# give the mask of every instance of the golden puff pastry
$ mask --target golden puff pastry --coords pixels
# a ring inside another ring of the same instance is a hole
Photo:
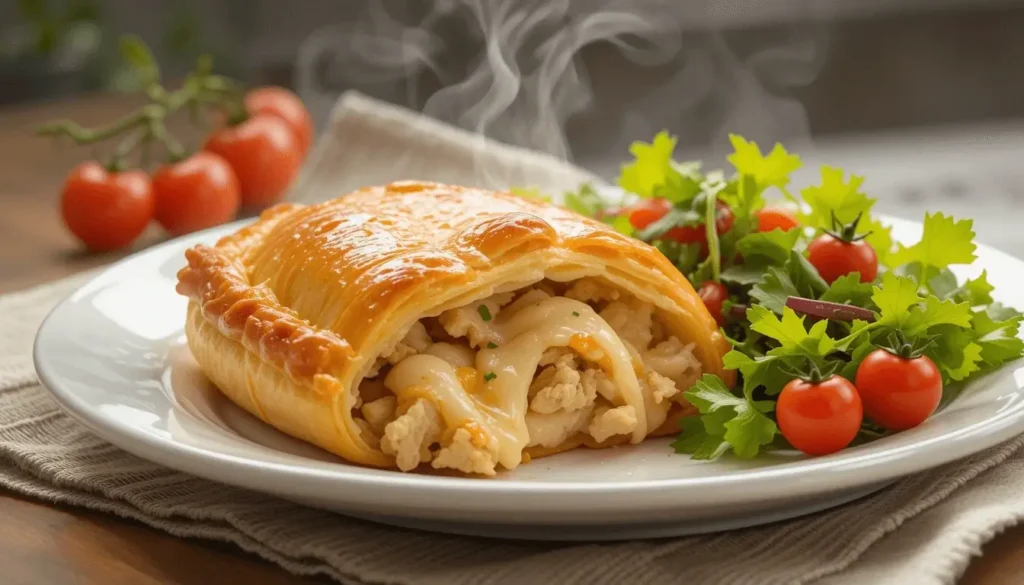
[[[582,446],[604,447],[677,431],[678,417],[693,411],[680,394],[704,372],[731,378],[721,365],[728,344],[689,282],[655,248],[560,207],[507,194],[434,183],[401,182],[362,190],[315,206],[283,204],[264,212],[258,221],[210,246],[198,246],[186,252],[188,266],[179,273],[178,292],[189,297],[186,331],[190,349],[201,368],[228,398],[270,425],[358,464],[408,471],[433,468],[487,476],[535,458]]]

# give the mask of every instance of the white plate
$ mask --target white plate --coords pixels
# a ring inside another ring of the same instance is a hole
[[[1019,362],[971,385],[954,403],[915,429],[827,457],[812,459],[781,452],[749,461],[695,462],[670,450],[667,439],[598,451],[581,450],[538,460],[491,480],[407,474],[352,466],[318,449],[274,431],[225,399],[204,379],[184,344],[183,323],[186,300],[175,293],[175,273],[183,264],[183,249],[200,242],[210,243],[239,227],[238,223],[166,243],[117,263],[56,307],[42,325],[35,344],[35,362],[41,379],[67,411],[103,438],[136,455],[196,475],[351,515],[405,526],[476,535],[540,539],[599,540],[677,535],[754,525],[821,510],[870,493],[900,477],[967,456],[1024,432],[1024,370]],[[1024,262],[983,246],[971,275],[986,267],[1001,301],[1024,307],[1024,292],[1012,282],[1024,271]],[[892,219],[899,240],[919,237],[919,225]]]

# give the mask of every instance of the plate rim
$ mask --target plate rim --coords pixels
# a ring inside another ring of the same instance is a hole
[[[373,490],[378,497],[395,497],[414,489],[427,500],[436,495],[468,505],[476,498],[483,498],[477,505],[497,496],[523,502],[540,503],[532,497],[541,494],[554,498],[549,504],[567,501],[567,497],[595,499],[629,492],[631,509],[656,508],[682,495],[714,494],[700,499],[724,503],[740,498],[750,500],[750,481],[783,486],[785,498],[850,489],[911,475],[984,451],[1024,433],[1024,405],[1001,412],[984,424],[971,425],[942,437],[943,448],[925,459],[919,452],[928,443],[914,442],[895,455],[886,450],[860,455],[855,448],[839,454],[709,476],[588,483],[448,477],[378,470],[387,473],[352,473],[348,468],[368,469],[341,460],[329,469],[313,468],[296,463],[279,463],[247,458],[161,437],[114,417],[100,413],[63,386],[55,365],[48,362],[42,347],[59,326],[54,321],[80,297],[104,285],[109,276],[129,264],[143,261],[171,249],[213,239],[254,221],[243,219],[164,242],[110,264],[57,303],[45,316],[32,343],[33,363],[40,381],[64,411],[105,440],[136,456],[208,479],[255,490],[261,489],[238,478],[271,472],[297,489],[287,491],[299,497],[321,497],[324,487],[351,486],[355,491]],[[1024,267],[1023,261],[998,249],[978,243],[978,252],[1010,259]],[[919,222],[881,214],[878,218],[887,224],[921,228]],[[166,397],[169,409],[182,408],[173,399]],[[757,500],[770,501],[774,496],[759,494]],[[283,495],[278,489],[263,490]],[[814,481],[797,481],[812,476]],[[1014,366],[1008,363],[1001,371]],[[574,500],[578,506],[586,501]]]

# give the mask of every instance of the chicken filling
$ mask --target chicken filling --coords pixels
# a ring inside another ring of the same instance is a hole
[[[493,475],[498,465],[515,466],[522,454],[501,454],[502,439],[485,430],[515,414],[500,406],[501,398],[487,395],[496,391],[488,383],[509,371],[480,372],[480,356],[501,346],[519,345],[539,348],[525,402],[525,448],[555,449],[574,438],[581,443],[601,443],[634,433],[641,418],[648,434],[664,423],[672,404],[687,406],[681,394],[701,376],[701,366],[693,353],[694,345],[667,333],[653,306],[594,279],[584,279],[563,285],[546,281],[516,293],[502,293],[415,323],[401,341],[380,355],[362,383],[353,414],[365,440],[393,457],[401,470],[408,471],[428,463],[436,469],[448,468],[467,473]],[[610,328],[628,353],[642,401],[626,404],[623,378],[614,374],[607,351],[584,336],[572,335],[569,343],[545,348],[530,328],[520,332],[499,329],[494,324],[534,318],[525,313],[556,297],[567,298],[574,317],[593,309],[594,321]],[[439,397],[437,389],[458,385],[464,392]],[[454,411],[468,413],[463,416],[443,415],[440,404],[450,409],[455,403]],[[418,374],[430,369],[430,378]]]

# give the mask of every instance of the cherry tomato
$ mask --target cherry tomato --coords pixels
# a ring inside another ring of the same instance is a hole
[[[314,131],[311,117],[302,101],[297,95],[285,88],[272,86],[255,89],[247,93],[244,99],[247,112],[252,115],[263,113],[275,116],[286,122],[296,134],[300,150],[304,157],[311,145]]]
[[[728,292],[725,286],[720,283],[712,281],[707,281],[700,285],[698,290],[698,294],[708,310],[715,319],[719,326],[725,325],[725,317],[723,313],[723,304],[728,298]]]
[[[815,239],[808,247],[808,260],[817,270],[823,279],[830,284],[843,275],[855,272],[859,272],[861,282],[874,282],[878,269],[878,263],[876,253],[870,245],[863,240],[848,242],[842,240],[831,234],[823,234]]]
[[[786,231],[799,227],[800,223],[790,211],[780,208],[763,208],[757,212],[758,232],[770,232],[779,229]]]
[[[867,417],[884,428],[894,431],[909,429],[923,423],[936,409],[941,399],[943,386],[941,374],[935,364],[926,356],[907,359],[879,348],[864,358],[857,370],[856,385],[863,401],[864,410]]]
[[[179,235],[221,224],[233,218],[238,210],[241,202],[239,183],[230,165],[220,156],[210,152],[200,151],[185,159],[159,168],[153,176],[152,181],[156,202],[155,218],[167,232],[173,235]]]
[[[206,141],[203,149],[223,157],[230,164],[238,178],[243,206],[251,208],[264,207],[278,200],[295,178],[301,166],[302,157],[297,137],[287,123],[276,117],[266,114],[258,114],[237,125],[223,128],[213,133]]]
[[[735,218],[733,213],[726,203],[719,201],[716,204],[716,229],[719,234],[724,234],[729,232],[733,226]]]
[[[142,171],[111,172],[95,160],[77,165],[69,174],[64,185],[61,200],[61,212],[64,223],[71,232],[90,249],[98,251],[116,250],[130,245],[146,228],[153,216],[154,210],[154,198],[149,177]]]
[[[663,199],[644,199],[628,210],[630,223],[638,230],[644,229],[667,214],[671,207],[671,203]],[[662,237],[685,244],[694,243],[700,243],[703,256],[708,254],[705,227],[702,223],[695,226],[676,227],[667,231]],[[733,226],[735,219],[733,214],[725,203],[718,201],[716,212],[716,228],[719,234],[727,233]]]
[[[790,382],[782,389],[776,407],[776,415],[779,427],[784,437],[796,448],[809,455],[825,455],[839,451],[851,443],[859,431],[863,417],[863,409],[860,396],[852,383],[840,376],[833,376],[816,384],[798,378]]]
[[[666,199],[643,199],[626,210],[628,214],[629,221],[636,229],[641,230],[647,227],[668,213],[671,208],[671,204]]]

